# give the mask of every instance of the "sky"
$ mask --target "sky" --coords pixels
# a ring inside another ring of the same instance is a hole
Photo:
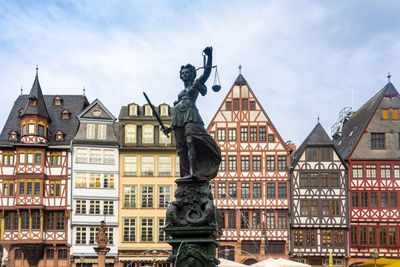
[[[183,0],[137,1],[62,1],[30,0],[12,1],[0,0],[0,125],[4,125],[10,110],[22,87],[25,94],[29,93],[35,74],[35,66],[39,65],[39,80],[44,94],[81,94],[84,87],[89,101],[99,98],[117,118],[122,106],[133,102],[141,105],[146,104],[142,92],[146,91],[154,104],[167,103],[172,104],[183,85],[179,78],[180,65],[191,63],[196,66],[202,66],[202,50],[207,46],[212,46],[222,88],[218,93],[212,92],[213,73],[207,83],[209,90],[207,96],[198,98],[197,105],[206,124],[211,120],[239,73],[238,66],[242,64],[242,73],[285,142],[292,140],[298,147],[317,122],[318,118],[329,135],[341,109],[352,106],[355,111],[386,84],[388,72],[392,74],[391,80],[395,87],[400,88],[400,36],[399,1],[346,0],[330,1],[266,1]]]

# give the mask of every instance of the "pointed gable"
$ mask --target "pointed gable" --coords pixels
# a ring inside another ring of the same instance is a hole
[[[40,85],[38,77],[38,73],[36,73],[35,79],[29,95],[28,100],[25,104],[25,106],[22,112],[21,113],[21,117],[27,115],[37,115],[46,119],[50,120],[50,118],[46,105]]]
[[[373,116],[378,108],[384,97],[394,97],[399,98],[399,94],[398,92],[391,82],[388,82],[381,90],[370,99],[352,115],[349,119],[343,126],[342,134],[340,138],[335,141],[341,155],[345,160],[351,155],[369,124]]]
[[[77,116],[79,120],[90,119],[95,119],[108,120],[115,121],[116,119],[113,115],[102,103],[99,99],[95,99],[92,103]]]

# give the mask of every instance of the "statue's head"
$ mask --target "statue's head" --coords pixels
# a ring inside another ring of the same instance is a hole
[[[196,69],[193,65],[189,64],[186,65],[182,66],[181,65],[180,76],[181,80],[185,82],[185,81],[189,81],[194,82],[194,81],[196,77]]]

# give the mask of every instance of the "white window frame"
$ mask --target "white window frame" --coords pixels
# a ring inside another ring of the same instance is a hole
[[[95,139],[95,124],[87,124],[86,135],[86,139]]]
[[[106,136],[107,126],[103,124],[99,124],[101,125],[98,125],[98,139],[101,140],[105,140],[106,138]]]

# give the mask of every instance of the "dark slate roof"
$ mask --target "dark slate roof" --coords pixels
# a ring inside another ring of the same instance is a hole
[[[391,82],[389,82],[375,95],[370,99],[351,116],[347,122],[343,125],[342,134],[335,142],[336,145],[343,159],[348,159],[348,158],[354,149],[358,141],[361,137],[371,118],[375,112],[381,101],[384,96],[397,96],[400,94],[398,92]]]
[[[318,122],[317,124],[307,137],[299,147],[296,151],[293,156],[293,165],[295,165],[305,150],[308,146],[333,146],[333,143],[329,136],[324,129],[320,123]]]
[[[246,80],[245,79],[242,74],[239,74],[234,83],[236,85],[243,85],[248,84]]]
[[[89,104],[86,96],[80,95],[59,95],[63,100],[61,105],[53,105],[53,100],[56,95],[43,95],[44,99],[51,121],[50,126],[49,145],[69,145],[71,140],[74,136],[78,128],[79,122],[76,116]],[[18,111],[24,107],[29,98],[29,95],[20,95],[15,101],[7,120],[0,135],[0,145],[5,146],[15,143],[8,140],[8,133],[12,130],[16,130],[21,137],[21,120],[19,117]],[[61,111],[66,107],[71,114],[70,119],[61,119]],[[64,134],[64,140],[55,142],[55,134],[57,130],[61,130]]]
[[[29,99],[36,99],[37,103],[35,106],[30,106],[27,98],[24,109],[21,114],[21,116],[26,115],[36,115],[40,116],[44,118],[50,119],[50,116],[47,109],[38,78],[38,74],[36,73],[35,79],[33,84],[29,95]]]

